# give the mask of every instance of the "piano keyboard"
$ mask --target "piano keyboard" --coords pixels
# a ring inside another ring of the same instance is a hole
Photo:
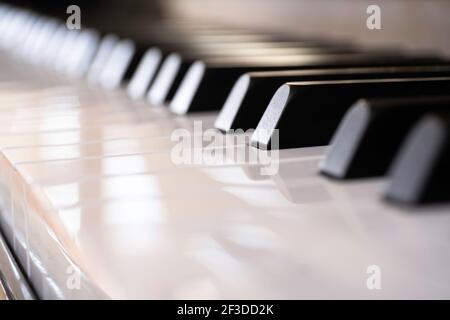
[[[171,23],[166,21],[149,23],[149,30],[137,34],[131,26],[121,26],[114,34],[90,28],[70,32],[61,21],[22,9],[0,5],[0,123],[0,229],[22,273],[10,271],[32,288],[10,285],[17,297],[48,299],[179,299],[450,298],[449,273],[450,177],[449,173],[450,109],[450,61],[444,57],[381,49],[370,51],[349,43],[259,33],[220,26],[188,22]],[[370,290],[366,285],[368,267],[376,265],[382,270],[382,290]],[[252,153],[264,158],[247,161]],[[180,145],[179,137],[188,138],[188,143]]]

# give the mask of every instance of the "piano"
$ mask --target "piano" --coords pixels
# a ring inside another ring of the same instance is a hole
[[[368,1],[333,1],[206,1],[202,0],[136,1],[78,1],[81,25],[68,28],[68,1],[18,1],[0,4],[0,299],[450,299],[450,82],[449,3],[445,1],[379,1],[381,29],[371,30],[366,27]]]

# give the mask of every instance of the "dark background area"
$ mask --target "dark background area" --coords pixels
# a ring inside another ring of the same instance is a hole
[[[60,15],[65,13],[65,9],[70,5],[77,5],[81,7],[83,11],[89,14],[90,11],[102,12],[111,11],[138,12],[140,10],[146,10],[160,8],[159,1],[153,0],[97,0],[93,1],[85,0],[8,0],[6,1],[1,1],[14,5],[26,7],[42,12],[49,13],[56,15]]]
[[[81,8],[82,22],[84,26],[93,26],[97,27],[103,24],[107,21],[111,24],[117,23],[118,24],[123,23],[123,19],[132,20],[149,20],[163,16],[162,1],[156,0],[98,0],[94,1],[84,0],[14,0],[4,1],[2,2],[17,6],[28,8],[41,13],[54,16],[64,20],[68,17],[66,10],[69,5],[77,5]]]

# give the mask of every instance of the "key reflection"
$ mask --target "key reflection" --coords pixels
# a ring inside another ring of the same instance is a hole
[[[62,207],[68,207],[73,206],[79,203],[80,199],[79,184],[77,183],[72,183],[68,184],[53,186],[47,188],[46,193],[49,198],[54,205],[54,206],[59,208]]]
[[[135,176],[124,176],[111,179],[101,180],[101,192],[100,199],[116,198],[120,198],[133,196],[140,195],[156,195],[161,192],[158,192],[159,188],[157,181],[153,176],[146,175],[146,176],[139,175]]]
[[[100,167],[98,171],[99,172],[104,175],[117,174],[123,174],[137,172],[144,172],[149,169],[145,156],[135,155],[137,156],[121,157],[112,157],[104,158],[99,161]]]
[[[164,206],[162,206],[160,202],[142,199],[140,200],[135,199],[130,201],[115,201],[107,203],[101,206],[102,213],[101,214],[103,223],[112,225],[117,224],[121,226],[126,225],[145,224],[150,225],[154,223],[163,223],[166,219],[166,211]]]
[[[326,202],[332,201],[332,198],[327,189],[323,184],[321,180],[317,179],[318,164],[321,158],[319,157],[313,157],[302,159],[300,158],[291,162],[289,161],[280,161],[279,170],[277,174],[271,177],[273,181],[284,196],[291,202],[299,204],[301,203]]]
[[[267,228],[260,226],[248,224],[238,224],[230,227],[227,231],[227,239],[235,243],[244,248],[252,250],[264,250],[275,249],[278,245],[276,237],[274,233]]]
[[[246,278],[246,272],[250,272],[242,262],[232,255],[214,239],[209,237],[201,237],[196,239],[192,239],[189,243],[191,254],[195,259],[199,261],[213,273],[220,276],[220,277],[226,275],[233,278],[237,283],[244,282]]]
[[[74,208],[63,210],[65,211],[60,212],[59,217],[61,222],[65,228],[65,231],[68,233],[69,237],[75,240],[78,238],[81,226],[81,212],[82,212],[81,208],[77,207],[78,208]]]

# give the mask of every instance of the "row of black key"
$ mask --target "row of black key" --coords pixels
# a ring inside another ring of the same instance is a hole
[[[128,31],[124,33],[134,38],[121,40],[111,35],[104,37],[99,47],[86,52],[97,52],[96,60],[92,62],[88,78],[108,89],[116,89],[121,83],[128,82],[127,91],[131,98],[148,98],[153,105],[167,105],[174,114],[184,114],[198,111],[221,110],[215,124],[216,128],[224,132],[240,129],[256,129],[250,142],[253,146],[266,149],[308,147],[332,144],[319,170],[326,175],[341,179],[368,177],[385,175],[391,167],[392,183],[388,192],[388,198],[405,202],[419,202],[448,200],[448,170],[445,164],[448,157],[448,113],[450,77],[450,63],[443,58],[431,56],[413,56],[387,50],[369,52],[350,45],[300,39],[287,40],[283,37],[271,36],[187,24],[174,29],[163,27],[136,37]],[[398,152],[408,132],[418,119],[430,111],[441,112],[422,121],[411,135],[402,152]],[[66,37],[68,49],[71,42],[86,35],[86,31]],[[275,145],[272,140],[273,132],[279,133]],[[431,143],[423,143],[427,139],[433,139]],[[95,41],[91,41],[87,46],[94,46]],[[408,174],[412,169],[415,174]]]

